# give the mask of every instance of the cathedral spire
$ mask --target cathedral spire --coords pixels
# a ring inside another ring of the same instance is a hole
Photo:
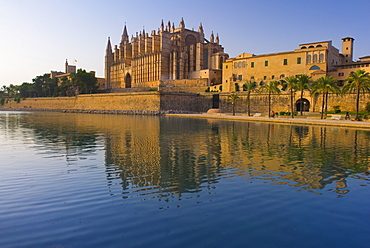
[[[164,30],[164,22],[162,18],[161,26],[160,27],[160,31],[163,32]]]
[[[126,25],[125,23],[123,32],[121,42],[128,42],[129,38],[126,26]]]
[[[218,33],[217,33],[215,42],[218,44],[219,44],[219,37]]]
[[[210,37],[210,42],[213,43],[214,43],[214,37],[213,30]]]
[[[184,29],[185,27],[185,23],[183,17],[182,19],[179,26],[181,28],[179,29]]]
[[[200,25],[198,29],[199,34],[200,33],[203,33],[204,32],[203,27],[201,22]]]
[[[170,32],[171,28],[171,25],[170,21],[168,21],[168,25],[167,26],[166,31]]]
[[[112,48],[111,44],[110,37],[108,37],[108,41],[106,49],[106,54],[111,54],[112,52]]]

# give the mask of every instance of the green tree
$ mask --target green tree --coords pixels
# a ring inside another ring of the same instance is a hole
[[[303,74],[296,77],[298,78],[297,85],[297,90],[300,91],[300,114],[303,115],[303,96],[304,90],[308,90],[310,85],[311,79],[311,77],[305,74]]]
[[[250,113],[250,98],[251,92],[255,91],[257,87],[257,83],[255,81],[247,80],[243,85],[243,91],[246,91],[247,93],[247,112],[248,116],[252,115]]]
[[[270,117],[271,109],[271,95],[274,94],[280,94],[280,89],[278,88],[279,82],[275,81],[270,81],[269,83],[264,85],[260,87],[260,91],[263,92],[267,92],[268,96],[268,114]]]
[[[71,96],[75,95],[76,90],[75,89],[73,86],[71,81],[65,76],[60,79],[62,81],[59,84],[58,89],[59,95],[64,96]]]
[[[44,75],[37,76],[33,79],[32,79],[34,86],[34,91],[37,97],[41,97],[48,96],[49,92],[50,82],[51,80],[50,75],[49,73],[45,73]]]
[[[76,94],[79,93],[87,94],[88,93],[93,93],[98,89],[97,80],[94,73],[92,72],[86,72],[85,70],[79,69],[78,69],[76,73],[72,72],[70,76],[72,84],[72,85],[76,90]]]
[[[295,93],[297,90],[297,86],[298,78],[295,76],[288,76],[290,77],[286,77],[282,82],[283,86],[284,89],[288,89],[290,94],[290,109],[291,117],[294,118],[294,99]]]
[[[343,87],[343,92],[348,93],[346,92],[353,93],[353,91],[356,95],[356,115],[355,120],[359,120],[359,114],[358,116],[360,97],[361,93],[364,94],[370,92],[370,73],[369,73],[364,70],[358,69],[359,70],[350,73],[346,80],[347,82]]]
[[[336,85],[337,81],[335,78],[331,77],[321,77],[316,81],[312,83],[312,94],[317,93],[321,93],[322,95],[322,104],[321,119],[323,119],[324,118],[324,114],[325,112],[325,119],[327,115],[328,97],[329,92],[336,93],[334,94],[339,94],[340,92],[340,88]]]
[[[229,102],[230,101],[232,105],[232,113],[234,117],[235,115],[235,106],[237,101],[241,99],[240,98],[237,94],[231,94],[228,98]]]

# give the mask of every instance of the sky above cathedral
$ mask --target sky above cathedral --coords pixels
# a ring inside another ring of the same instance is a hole
[[[60,1],[38,0],[0,0],[0,86],[12,84],[19,85],[25,82],[30,82],[37,76],[52,71],[63,71],[66,58],[72,64],[87,71],[96,71],[96,77],[104,77],[104,60],[106,44],[109,36],[113,46],[119,43],[125,23],[130,37],[143,30],[149,33],[153,30],[158,30],[162,21],[174,23],[178,27],[182,17],[185,22],[185,28],[197,30],[201,22],[208,40],[212,31],[219,36],[221,44],[230,57],[234,57],[244,52],[258,55],[268,53],[290,51],[297,49],[299,44],[313,42],[332,40],[335,47],[341,50],[341,39],[345,37],[354,37],[354,59],[364,56],[370,55],[370,20],[368,12],[370,8],[370,0],[312,0],[308,1],[296,0],[244,0],[214,1],[190,0],[185,1],[161,0],[138,0],[134,1],[124,0],[81,0],[77,1],[67,0]]]

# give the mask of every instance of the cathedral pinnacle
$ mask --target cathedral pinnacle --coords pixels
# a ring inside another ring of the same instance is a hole
[[[183,17],[182,19],[179,26],[182,30],[183,29],[185,28],[185,23]]]
[[[112,53],[112,48],[111,44],[110,37],[108,37],[108,41],[106,51],[107,55],[108,54]]]
[[[125,23],[123,32],[121,42],[128,42],[129,38],[126,26],[126,25]]]
[[[198,29],[199,34],[200,33],[203,33],[204,32],[203,27],[201,22],[200,25]]]
[[[161,26],[160,27],[160,31],[162,31],[163,33],[164,29],[164,22],[162,18]]]
[[[218,33],[217,33],[215,42],[218,44],[219,44],[219,37]]]
[[[214,37],[213,30],[210,37],[210,42],[213,43],[214,43]]]

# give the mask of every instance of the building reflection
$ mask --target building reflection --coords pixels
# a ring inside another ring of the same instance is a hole
[[[275,185],[281,185],[319,192],[324,189],[332,191],[341,195],[350,192],[346,181],[350,177],[366,177],[369,167],[369,142],[370,132],[346,128],[311,126],[297,126],[266,123],[243,122],[167,117],[104,115],[44,113],[38,114],[22,115],[16,124],[7,122],[11,127],[21,125],[25,133],[31,129],[41,145],[36,149],[53,149],[49,146],[63,146],[69,160],[95,152],[98,143],[104,146],[106,174],[108,185],[116,184],[119,179],[123,191],[141,194],[162,193],[181,194],[189,192],[197,192],[210,185],[214,185],[224,177],[242,177],[248,180],[263,180]]]

